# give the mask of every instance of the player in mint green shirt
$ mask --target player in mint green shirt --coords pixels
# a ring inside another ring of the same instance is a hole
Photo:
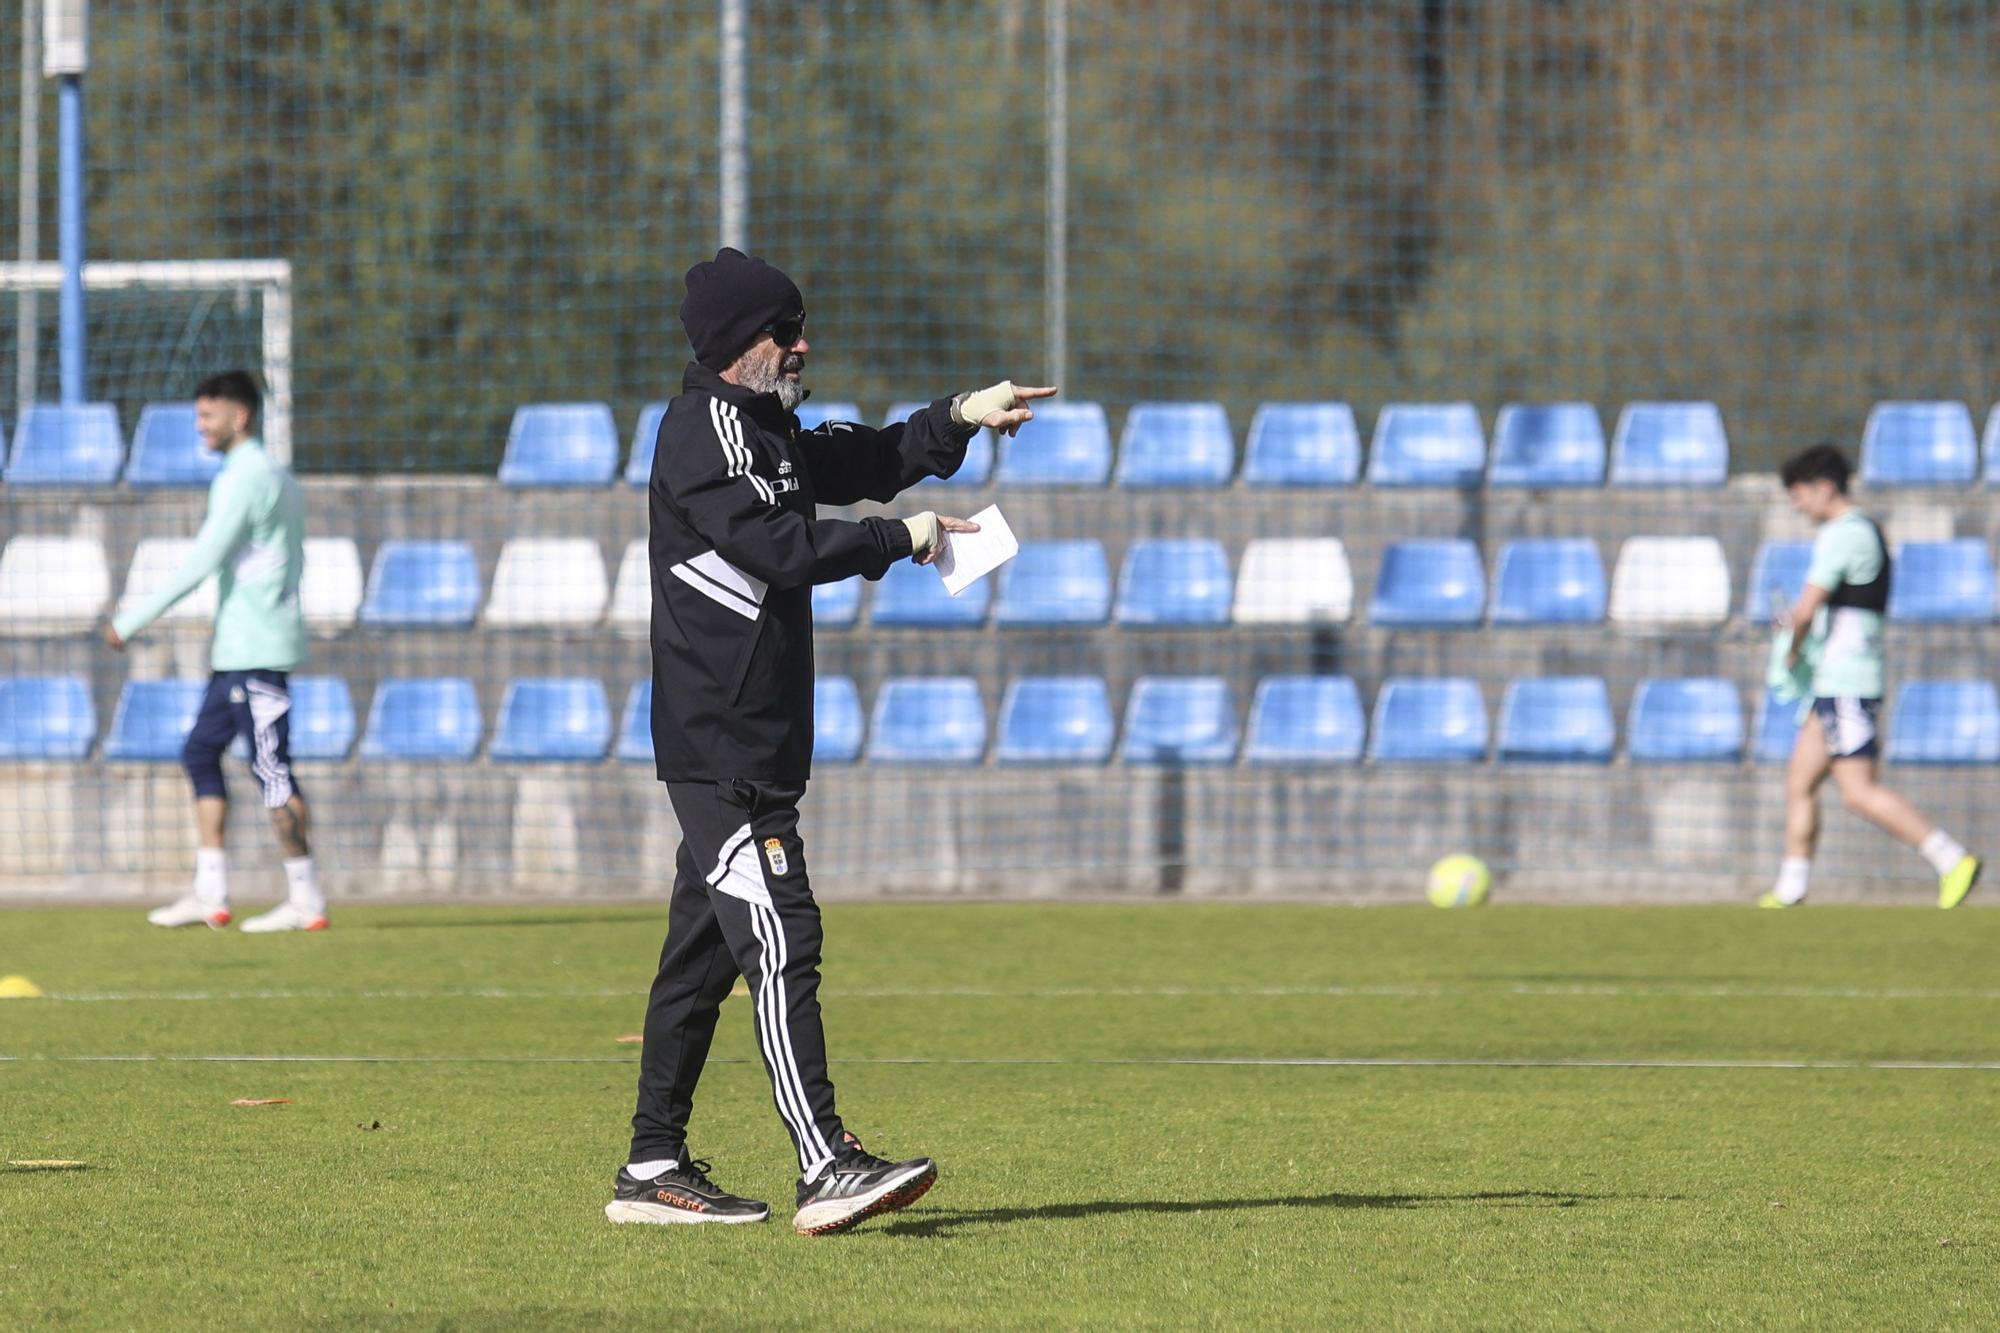
[[[1901,796],[1877,781],[1877,719],[1885,690],[1883,635],[1892,564],[1879,526],[1851,502],[1846,491],[1853,469],[1845,454],[1829,443],[1802,450],[1784,464],[1780,475],[1794,508],[1818,526],[1803,593],[1788,611],[1774,598],[1782,655],[1775,649],[1771,685],[1802,703],[1802,720],[1787,773],[1786,853],[1774,888],[1759,901],[1763,907],[1797,906],[1806,896],[1819,830],[1817,791],[1830,772],[1846,806],[1920,852],[1940,877],[1939,907],[1956,908],[1976,883],[1982,863]]]
[[[309,810],[292,772],[289,750],[289,674],[306,656],[306,637],[298,598],[303,567],[304,501],[299,484],[252,433],[262,404],[255,382],[245,371],[230,371],[204,380],[195,392],[197,425],[208,448],[224,455],[223,467],[211,485],[208,511],[192,551],[164,587],[148,602],[115,618],[104,638],[116,650],[213,575],[219,591],[211,651],[212,676],[182,755],[194,788],[198,848],[193,891],[148,915],[151,923],[167,927],[200,924],[219,929],[230,921],[225,846],[227,796],[220,758],[240,733],[252,742],[252,768],[285,858],[288,899],[276,909],[242,923],[245,931],[323,930],[327,916],[308,842]]]

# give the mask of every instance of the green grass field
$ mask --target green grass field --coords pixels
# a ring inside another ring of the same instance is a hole
[[[0,1328],[195,1327],[447,1329],[1191,1326],[1986,1328],[1999,1325],[2000,911],[1493,908],[1483,911],[1181,905],[842,905],[828,909],[827,1020],[844,1118],[880,1153],[935,1155],[941,1184],[912,1210],[815,1241],[790,1232],[791,1156],[752,1046],[748,999],[729,1002],[691,1140],[726,1185],[775,1203],[767,1226],[614,1229],[600,1211],[624,1147],[639,1017],[665,914],[655,908],[350,908],[318,937],[154,931],[135,910],[0,912],[0,974],[27,974],[50,995],[0,1004],[0,1159],[82,1159],[83,1169],[0,1168]]]

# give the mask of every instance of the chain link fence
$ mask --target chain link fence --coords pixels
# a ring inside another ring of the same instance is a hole
[[[1956,762],[1994,763],[1989,412],[1999,395],[2000,13],[1962,0],[1140,4],[1124,0],[744,4],[734,63],[728,4],[415,0],[396,6],[98,1],[87,80],[89,255],[113,262],[286,260],[291,449],[323,565],[312,675],[340,683],[355,734],[300,770],[318,805],[328,880],[343,892],[655,893],[671,873],[675,829],[646,764],[619,759],[620,724],[649,664],[627,559],[645,533],[644,494],[621,476],[685,365],[680,274],[728,231],[796,276],[812,313],[811,407],[879,425],[894,407],[1013,376],[1100,406],[1102,467],[1057,485],[1009,472],[888,507],[1003,507],[1063,605],[1035,613],[1025,560],[980,605],[898,610],[902,582],[827,594],[819,668],[852,688],[853,762],[822,763],[807,831],[829,891],[1406,893],[1433,855],[1475,851],[1524,894],[1719,898],[1761,888],[1780,854],[1784,729],[1767,718],[1765,601],[1811,534],[1769,474],[1783,456],[1820,438],[1869,456],[1858,498],[1885,526],[1906,591],[1889,616],[1888,778],[1969,843],[1995,831]],[[0,416],[16,457],[0,478],[0,537],[21,553],[0,585],[0,670],[8,681],[81,681],[90,732],[74,758],[19,753],[0,770],[0,885],[31,891],[151,892],[181,875],[190,835],[170,737],[133,759],[114,742],[132,686],[206,673],[201,617],[161,625],[125,659],[94,639],[157,540],[194,534],[201,492],[135,484],[141,415],[230,363],[270,372],[267,314],[237,292],[91,292],[89,399],[110,403],[132,465],[109,485],[33,487],[13,475],[31,404],[57,398],[55,299],[0,288]],[[615,463],[587,488],[503,486],[496,477],[520,408],[602,403]],[[595,755],[541,764],[495,756],[517,681],[593,681],[609,719]],[[371,756],[363,741],[392,681],[462,679],[477,719],[472,748],[445,761]],[[897,764],[878,746],[902,681],[970,681],[978,743],[934,767]],[[369,616],[399,543],[452,542],[470,563],[468,607],[416,627]],[[1022,680],[1081,677],[1097,750],[1024,767],[1005,749]],[[1921,894],[1924,865],[1856,820],[1828,815],[1828,893]],[[1448,762],[1395,758],[1395,693],[1463,681],[1480,717]],[[1589,744],[1529,763],[1512,742],[1561,730],[1519,702],[1523,681],[1530,696],[1580,700]],[[54,90],[42,83],[18,121],[40,120],[38,235],[55,236]],[[1669,682],[1718,682],[1736,711],[1652,714]],[[0,4],[0,60],[18,77],[22,13]],[[1221,685],[1166,689],[1167,741],[1147,742],[1156,680]],[[23,135],[0,133],[0,181],[21,182]],[[1260,473],[1298,435],[1306,474]],[[1348,727],[1327,749],[1280,736]],[[276,857],[239,818],[244,858]]]

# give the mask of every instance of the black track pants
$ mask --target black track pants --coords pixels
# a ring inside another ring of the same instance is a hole
[[[841,1131],[828,1070],[817,992],[822,941],[821,915],[811,894],[796,811],[804,787],[737,780],[666,784],[683,833],[670,907],[668,933],[647,1010],[630,1161],[682,1158],[693,1093],[709,1052],[721,1003],[741,974],[753,999],[757,1036],[780,1115],[794,1141],[803,1177],[814,1177],[831,1159]]]

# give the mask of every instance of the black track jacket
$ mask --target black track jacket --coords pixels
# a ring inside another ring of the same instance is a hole
[[[945,398],[882,430],[842,421],[806,433],[773,394],[755,394],[692,362],[659,427],[649,491],[653,677],[652,727],[658,777],[665,782],[751,780],[802,784],[809,776],[814,733],[811,587],[859,574],[873,581],[913,549],[902,521],[870,517],[857,521],[818,518],[816,506],[889,500],[926,477],[954,474],[976,429],[954,423]]]

